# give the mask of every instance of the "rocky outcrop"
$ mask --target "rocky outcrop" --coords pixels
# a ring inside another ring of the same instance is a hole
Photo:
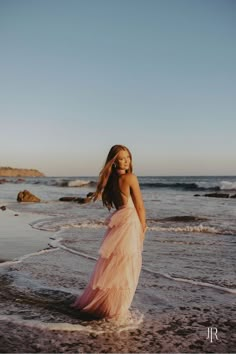
[[[35,169],[23,169],[7,167],[0,167],[0,176],[3,177],[42,177],[45,175],[39,171]]]
[[[40,202],[40,199],[36,196],[31,193],[27,190],[26,190],[19,192],[17,196],[17,201],[20,202]]]

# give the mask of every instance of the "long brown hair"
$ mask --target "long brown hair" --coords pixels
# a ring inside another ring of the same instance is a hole
[[[97,185],[96,191],[93,196],[93,200],[95,201],[96,200],[100,197],[102,197],[103,205],[104,205],[110,210],[113,206],[113,195],[112,186],[113,178],[114,178],[116,174],[115,163],[117,157],[120,151],[126,151],[129,153],[130,157],[130,164],[129,169],[125,172],[127,173],[131,173],[133,169],[132,166],[132,157],[131,153],[128,148],[122,145],[116,145],[112,146],[107,156],[106,161],[103,168],[102,169],[99,174],[99,179]]]

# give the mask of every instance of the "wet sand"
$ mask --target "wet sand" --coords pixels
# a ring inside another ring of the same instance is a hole
[[[37,256],[38,260],[37,267],[41,267],[41,274],[36,271],[39,283],[44,281],[43,275],[45,270],[48,287],[36,286],[31,288],[26,284],[14,284],[14,274],[20,272],[33,271],[35,263],[29,264],[35,256],[9,266],[10,272],[0,277],[0,353],[67,353],[159,353],[234,353],[236,346],[236,308],[234,304],[225,302],[221,307],[208,305],[202,306],[178,306],[173,310],[164,310],[157,314],[153,314],[152,309],[146,312],[142,322],[127,326],[112,325],[105,321],[91,321],[83,319],[78,312],[69,307],[75,297],[70,288],[70,282],[75,282],[73,274],[68,280],[68,284],[61,290],[49,290],[53,284],[60,284],[59,271],[55,273],[55,279],[49,277],[44,260],[47,255],[56,257],[60,255],[56,249]],[[217,339],[213,335],[212,342],[207,337],[208,327],[214,327],[218,328]],[[83,287],[78,282],[78,288]]]
[[[0,263],[4,261],[11,260],[29,253],[38,251],[47,247],[48,247],[49,238],[53,234],[52,232],[44,231],[43,232],[32,228],[29,224],[34,221],[41,218],[41,215],[25,213],[20,213],[9,210],[6,205],[6,211],[0,210],[0,241],[1,245],[0,252]]]
[[[114,330],[99,334],[95,333],[88,333],[84,331],[62,330],[51,330],[45,329],[31,323],[31,326],[15,322],[9,322],[1,317],[0,342],[1,353],[34,353],[38,352],[45,353],[95,353],[187,353],[231,353],[235,352],[236,345],[235,330],[235,322],[231,319],[236,316],[235,309],[226,306],[220,309],[212,308],[187,308],[184,310],[176,309],[176,312],[172,314],[162,314],[154,321],[150,321],[147,315],[144,321],[138,328],[119,332]],[[4,299],[6,305],[6,296],[9,302],[16,301],[27,318],[27,308],[32,306],[36,310],[40,307],[44,309],[45,313],[54,321],[75,322],[76,318],[75,313],[70,312],[66,303],[55,304],[45,301],[40,303],[36,303],[31,299],[20,295],[17,299],[10,299],[9,292],[6,288],[1,295]],[[207,338],[207,327],[213,324],[218,328],[218,341],[213,337],[212,343]]]
[[[236,353],[236,302],[231,298],[235,295],[228,296],[223,304],[218,305],[212,302],[201,303],[201,306],[188,303],[181,306],[176,300],[176,306],[169,310],[160,307],[160,312],[155,314],[148,304],[148,296],[146,300],[148,309],[145,313],[142,321],[126,326],[113,325],[107,321],[89,321],[82,318],[79,313],[70,308],[70,304],[73,302],[75,294],[71,289],[82,290],[85,284],[84,280],[76,282],[83,272],[87,273],[87,269],[82,269],[82,262],[76,264],[76,256],[55,248],[46,250],[25,258],[20,261],[1,263],[0,271],[0,353],[7,353],[148,353]],[[6,215],[1,215],[1,223],[5,219],[5,229],[10,235],[10,229],[14,233],[27,230],[33,239],[35,231],[40,236],[44,232],[29,229],[25,218],[15,217],[13,212],[9,211]],[[209,327],[217,327],[217,339],[213,333],[212,342],[207,337]],[[145,277],[145,284],[147,284],[147,274],[142,274],[137,292],[137,298],[143,290],[143,282],[142,277]],[[161,291],[171,292],[173,282],[165,280],[165,288]],[[161,278],[156,278],[157,290],[162,285]],[[183,300],[186,295],[184,284],[181,287]],[[133,306],[137,305],[135,299]],[[33,247],[34,252],[38,247]],[[55,262],[60,258],[60,263]],[[172,293],[173,299],[176,294]],[[201,296],[199,289],[197,293]],[[23,277],[18,277],[19,273]]]

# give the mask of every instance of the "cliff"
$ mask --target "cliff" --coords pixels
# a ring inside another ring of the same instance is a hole
[[[3,177],[42,177],[45,175],[39,171],[35,169],[23,169],[7,167],[0,167],[0,176]]]

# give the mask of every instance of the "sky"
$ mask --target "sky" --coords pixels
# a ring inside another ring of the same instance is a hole
[[[111,145],[122,144],[132,150],[134,171],[138,175],[176,176],[189,175],[236,175],[236,1],[232,0],[0,0],[0,166],[38,169],[48,176],[96,176],[102,168]]]

